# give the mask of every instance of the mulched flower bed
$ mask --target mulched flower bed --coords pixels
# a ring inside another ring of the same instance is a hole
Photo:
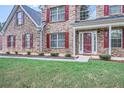
[[[51,56],[43,55],[45,56],[35,55],[28,55],[16,54],[0,54],[0,56],[6,56],[19,57],[28,57],[41,58],[48,58],[61,59],[74,59],[74,57],[70,57],[58,56]]]
[[[124,60],[110,60],[111,62],[115,62],[124,63]],[[108,60],[104,60],[92,58],[92,59],[89,60],[96,62],[94,61],[106,61]]]

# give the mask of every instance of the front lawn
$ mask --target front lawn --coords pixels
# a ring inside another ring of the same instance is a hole
[[[124,65],[123,63],[105,62],[91,62],[87,63],[69,62],[59,62],[41,61],[25,59],[0,59],[0,87],[49,87],[47,88],[54,87],[97,87],[124,87]]]

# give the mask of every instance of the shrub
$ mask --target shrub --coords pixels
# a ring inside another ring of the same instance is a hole
[[[59,53],[52,53],[49,55],[54,56],[59,56]]]
[[[6,54],[10,54],[9,50],[7,53],[6,51]]]
[[[29,51],[28,50],[27,55],[31,55],[31,52]]]
[[[44,56],[44,53],[39,53],[39,56]]]
[[[71,57],[71,54],[65,54],[65,57]]]
[[[15,51],[15,54],[18,54],[18,51]]]
[[[99,55],[100,59],[103,60],[110,60],[111,59],[111,55],[107,54],[103,54]]]

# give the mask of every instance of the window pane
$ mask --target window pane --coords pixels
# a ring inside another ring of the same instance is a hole
[[[14,46],[14,36],[12,35],[10,35],[10,41],[9,39],[10,45],[10,47],[13,48]]]
[[[58,48],[64,48],[65,46],[65,33],[58,33]]]
[[[56,48],[57,46],[57,34],[56,33],[52,33],[51,36],[51,48]]]
[[[111,44],[112,42],[112,47],[121,47],[122,37],[122,30],[112,30],[111,35],[111,40],[112,38]]]
[[[23,12],[17,12],[17,24],[19,25],[23,24]]]
[[[57,8],[52,8],[51,11],[51,21],[53,22],[57,21]]]
[[[112,5],[114,6],[110,6],[110,14],[117,14],[121,13],[121,6],[119,5]]]
[[[25,41],[26,41],[25,45],[26,43],[26,48],[30,48],[30,34],[26,34]]]
[[[65,13],[65,8],[66,7],[62,6],[58,8],[58,21],[64,21]]]

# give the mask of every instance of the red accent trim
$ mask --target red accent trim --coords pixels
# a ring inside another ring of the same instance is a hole
[[[122,13],[124,13],[124,5],[122,5]]]
[[[26,34],[22,35],[22,47],[24,50],[25,46],[25,35]]]
[[[30,34],[30,48],[33,48],[33,34]]]
[[[9,47],[9,38],[10,36],[8,34],[7,39],[7,47]]]
[[[46,21],[48,24],[50,21],[50,9],[48,8],[47,10]]]
[[[109,5],[104,5],[104,16],[110,15],[109,14]]]
[[[47,39],[46,37],[47,41],[46,39],[47,43],[47,48],[50,48],[50,35],[51,34],[47,33]]]
[[[69,5],[66,5],[65,8],[65,20],[66,22],[69,18]]]
[[[65,32],[65,48],[69,48],[69,32]]]
[[[122,39],[123,43],[123,49],[124,47],[124,27],[123,30],[123,41]]]
[[[104,48],[108,48],[109,46],[109,31],[104,31]]]
[[[2,35],[0,35],[0,50],[2,50]]]
[[[16,36],[14,34],[14,49],[16,46]]]

